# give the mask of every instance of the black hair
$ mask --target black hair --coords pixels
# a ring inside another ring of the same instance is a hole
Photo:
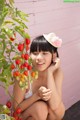
[[[59,57],[58,53],[57,48],[53,46],[45,39],[43,35],[39,36],[34,39],[33,40],[30,47],[30,53],[38,51],[42,52],[40,51],[49,51],[51,53],[55,52],[54,53],[56,52],[57,53],[57,57]]]

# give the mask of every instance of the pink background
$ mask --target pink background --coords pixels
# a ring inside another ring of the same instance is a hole
[[[63,0],[15,0],[15,5],[21,10],[29,14],[29,19],[28,17],[29,22],[27,24],[29,29],[28,31],[31,37],[32,38],[40,34],[52,32],[54,32],[63,40],[63,44],[62,46],[59,50],[59,52],[61,60],[61,64],[63,69],[64,74],[63,89],[62,87],[63,95],[63,100],[67,110],[67,108],[68,108],[80,99],[80,72],[79,74],[80,68],[80,3],[64,3]],[[0,86],[0,103],[5,103],[8,98],[3,89]],[[11,91],[12,91],[11,87],[10,90]]]

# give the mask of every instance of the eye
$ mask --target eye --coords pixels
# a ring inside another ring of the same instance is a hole
[[[38,55],[40,53],[38,52],[33,52],[34,55]]]
[[[47,55],[49,53],[47,52],[43,52],[44,55]]]

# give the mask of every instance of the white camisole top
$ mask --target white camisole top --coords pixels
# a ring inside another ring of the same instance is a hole
[[[28,90],[25,94],[25,99],[26,99],[32,96],[33,92],[32,94],[32,84],[30,82],[30,87],[29,92]]]

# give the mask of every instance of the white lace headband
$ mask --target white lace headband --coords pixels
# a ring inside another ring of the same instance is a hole
[[[58,37],[54,34],[56,33],[51,33],[47,34],[43,34],[44,38],[53,46],[59,48],[57,47],[61,47],[62,44],[62,40]]]

